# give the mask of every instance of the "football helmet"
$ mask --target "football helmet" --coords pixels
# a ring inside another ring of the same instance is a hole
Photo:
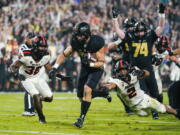
[[[130,17],[132,18],[126,18],[123,23],[123,27],[126,29],[131,28],[129,27],[134,27],[137,21],[135,17]]]
[[[146,33],[147,32],[147,28],[146,24],[142,21],[138,22],[135,24],[135,33],[141,32],[145,32]]]
[[[159,37],[155,45],[156,45],[156,47],[159,53],[162,53],[166,51],[168,47],[169,41],[167,37],[166,36],[163,36]]]
[[[43,56],[47,53],[47,49],[48,47],[46,39],[45,40],[44,36],[37,36],[33,39],[32,46],[32,50],[34,53],[40,55],[38,56]]]
[[[124,80],[129,76],[130,66],[127,61],[121,60],[119,60],[115,65],[115,69],[116,75],[115,76],[123,80]],[[125,70],[127,71],[123,72],[121,71],[125,69]]]
[[[83,42],[87,40],[91,35],[90,25],[89,24],[85,22],[80,22],[82,23],[78,23],[75,27],[74,34],[78,41]]]

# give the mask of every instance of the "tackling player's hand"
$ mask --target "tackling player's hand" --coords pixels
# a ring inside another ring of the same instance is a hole
[[[171,49],[172,48],[166,48],[166,49],[168,52],[169,56],[173,56],[174,55]]]
[[[49,72],[48,76],[50,77],[48,78],[52,78],[50,79],[54,78],[57,72],[57,69],[56,68],[52,68]]]
[[[132,75],[140,77],[143,77],[145,73],[143,70],[139,70],[135,69],[132,71]]]
[[[160,14],[164,14],[165,8],[166,8],[164,4],[162,3],[160,3],[159,6],[159,12]]]
[[[152,60],[152,64],[156,65],[157,66],[161,64],[163,59],[161,58],[159,58],[155,55],[153,55]]]
[[[117,18],[119,14],[119,12],[118,8],[113,6],[112,9],[112,16],[113,18]]]

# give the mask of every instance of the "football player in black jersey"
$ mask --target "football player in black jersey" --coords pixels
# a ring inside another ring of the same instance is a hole
[[[143,21],[138,22],[135,24],[135,28],[133,32],[127,32],[125,33],[121,28],[120,30],[118,20],[117,18],[119,13],[118,9],[113,7],[112,10],[113,20],[113,24],[115,28],[115,30],[118,36],[123,40],[128,43],[129,48],[130,60],[132,65],[135,66],[139,67],[141,69],[145,69],[149,71],[150,72],[150,76],[140,81],[141,88],[147,92],[148,93],[153,97],[157,99],[158,99],[159,93],[158,95],[158,90],[157,83],[155,79],[154,71],[153,70],[151,57],[152,55],[152,48],[154,44],[154,43],[160,35],[162,33],[165,20],[165,15],[164,10],[165,12],[165,7],[161,2],[159,5],[159,15],[160,19],[159,20],[159,24],[156,30],[148,30],[147,26],[146,25]],[[158,119],[158,114],[154,112],[153,114],[153,118],[156,119]]]
[[[90,30],[90,26],[89,24],[85,22],[81,22],[76,25],[75,28],[74,32],[71,39],[71,46],[68,46],[64,51],[64,52],[59,55],[57,59],[53,69],[48,76],[52,77],[57,72],[57,68],[58,68],[60,64],[62,64],[66,57],[70,55],[75,51],[78,53],[81,59],[81,69],[78,82],[78,88],[77,95],[81,102],[81,112],[80,116],[74,124],[76,127],[81,128],[83,125],[84,120],[89,108],[91,104],[92,96],[93,92],[101,78],[103,74],[104,70],[103,68],[105,60],[105,50],[104,48],[105,42],[103,38],[97,35],[92,35]]]

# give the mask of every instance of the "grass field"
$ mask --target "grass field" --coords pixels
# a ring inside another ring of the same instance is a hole
[[[124,113],[122,104],[119,101],[119,100],[114,93],[110,94],[113,96],[113,100],[110,104],[104,99],[94,99],[87,116],[84,127],[82,129],[78,129],[71,125],[76,119],[79,116],[80,106],[79,100],[77,99],[75,94],[61,93],[54,93],[54,101],[51,103],[44,103],[44,110],[48,124],[39,124],[37,116],[33,117],[25,117],[20,115],[23,111],[23,93],[0,93],[0,135],[35,135],[39,134],[48,135],[180,135],[180,120],[176,119],[174,116],[166,114],[161,114],[159,120],[152,120],[152,116],[146,117],[139,117],[135,115],[131,115],[129,116]],[[165,103],[167,103],[167,97],[165,97]]]

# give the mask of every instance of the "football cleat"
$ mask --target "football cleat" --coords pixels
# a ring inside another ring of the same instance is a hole
[[[40,116],[42,117],[39,117],[39,122],[42,124],[46,124],[47,123],[44,116]]]
[[[155,120],[159,119],[159,116],[157,112],[152,112],[152,118]]]
[[[180,109],[177,109],[176,112],[177,112],[176,116],[179,120],[180,118]]]
[[[22,116],[35,116],[36,114],[36,112],[34,112],[24,111],[22,114]]]
[[[112,100],[112,98],[109,94],[106,98],[108,102],[111,102]]]
[[[73,125],[77,127],[78,128],[82,128],[84,120],[83,118],[78,118],[77,120]]]

